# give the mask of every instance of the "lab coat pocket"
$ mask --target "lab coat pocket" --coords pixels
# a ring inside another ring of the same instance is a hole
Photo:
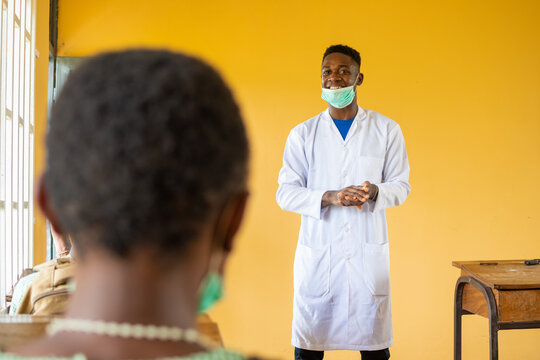
[[[357,170],[356,174],[357,178],[353,181],[358,183],[359,186],[363,181],[368,181],[372,183],[380,183],[382,180],[382,174],[384,162],[384,159],[382,158],[367,156],[359,156],[356,164],[357,166]]]
[[[366,279],[366,284],[373,296],[374,295],[389,295],[390,288],[389,277],[390,273],[389,264],[389,247],[388,243],[381,244],[365,243],[363,246],[364,271]]]
[[[329,257],[329,248],[312,248],[298,243],[294,266],[295,282],[295,290],[300,296],[308,298],[318,298],[329,292],[329,270],[330,266]]]

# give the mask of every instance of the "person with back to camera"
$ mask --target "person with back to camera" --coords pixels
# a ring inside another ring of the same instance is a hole
[[[80,66],[70,77],[52,111],[47,141],[48,151],[46,170],[38,187],[38,204],[57,232],[70,234],[77,239],[78,259],[75,290],[65,318],[53,320],[48,330],[49,335],[30,345],[0,353],[0,359],[44,358],[81,359],[148,359],[157,358],[216,359],[243,359],[241,355],[214,346],[194,329],[198,311],[205,309],[220,297],[224,268],[242,218],[247,198],[248,141],[239,109],[230,91],[217,72],[201,61],[191,57],[166,51],[150,50],[132,50],[99,55]]]
[[[282,167],[278,180],[277,202],[282,209],[302,214],[301,225],[294,265],[294,295],[292,340],[296,360],[322,360],[325,350],[360,350],[362,360],[386,360],[390,358],[389,348],[392,344],[392,334],[389,280],[389,253],[385,209],[402,204],[410,192],[409,168],[403,135],[398,124],[384,115],[358,107],[356,88],[362,84],[363,75],[360,71],[360,54],[355,50],[345,45],[333,45],[325,50],[321,67],[322,98],[328,102],[328,109],[315,117],[300,124],[291,131],[286,143]]]

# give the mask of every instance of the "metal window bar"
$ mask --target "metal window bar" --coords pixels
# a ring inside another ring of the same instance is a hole
[[[35,40],[35,16],[36,0],[1,0],[0,31],[0,185],[0,308],[5,306],[5,296],[11,289],[23,269],[33,265],[33,228],[34,224],[33,209],[34,126]]]

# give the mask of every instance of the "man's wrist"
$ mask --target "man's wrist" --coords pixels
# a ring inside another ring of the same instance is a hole
[[[323,194],[321,202],[321,207],[323,208],[334,204],[334,199],[336,196],[336,191],[327,191]]]
[[[377,185],[373,184],[370,185],[374,187],[374,194],[369,198],[373,201],[376,201],[378,197],[379,191],[379,187]]]

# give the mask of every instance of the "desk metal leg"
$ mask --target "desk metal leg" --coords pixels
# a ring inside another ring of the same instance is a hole
[[[466,282],[460,282],[461,278],[457,282],[455,291],[454,314],[454,360],[461,360],[462,358],[462,304],[463,292]]]
[[[498,319],[496,303],[493,293],[491,289],[472,277],[468,276],[461,276],[457,281],[455,290],[454,323],[454,360],[462,360],[462,315],[467,314],[471,314],[467,311],[462,309],[463,291],[466,284],[469,284],[481,291],[485,298],[487,303],[489,315],[490,337],[490,360],[498,360]]]
[[[497,320],[494,321],[490,315],[490,359],[493,360],[498,360],[499,356],[498,355],[498,327]],[[491,316],[492,311],[490,307],[489,311]],[[495,306],[495,314],[497,310]],[[497,315],[494,316],[497,317]]]

